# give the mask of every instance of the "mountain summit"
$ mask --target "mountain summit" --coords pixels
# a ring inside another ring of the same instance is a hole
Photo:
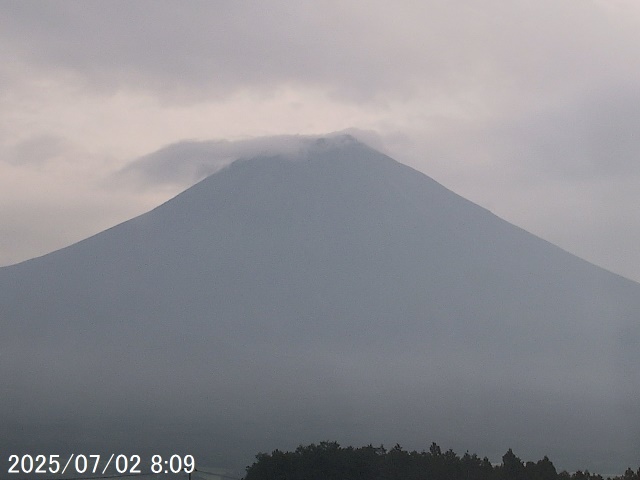
[[[255,453],[328,439],[347,444],[395,444],[422,450],[434,441],[458,451],[467,449],[497,459],[510,447],[528,459],[551,453],[559,467],[609,471],[640,464],[640,416],[636,408],[639,395],[640,285],[592,265],[508,223],[450,191],[428,177],[348,137],[312,141],[298,152],[238,160],[152,211],[71,246],[36,259],[0,269],[1,364],[0,419],[5,452],[74,452],[193,453],[201,465],[245,467]]]

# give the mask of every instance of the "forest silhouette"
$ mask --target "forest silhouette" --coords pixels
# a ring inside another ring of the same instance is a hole
[[[510,449],[503,455],[501,464],[492,464],[487,457],[481,458],[475,454],[466,453],[460,456],[450,449],[443,452],[436,443],[432,443],[428,451],[406,451],[399,444],[388,450],[382,446],[342,447],[336,442],[324,442],[300,446],[293,452],[274,451],[270,454],[259,453],[254,463],[249,466],[244,480],[430,480],[606,480],[602,475],[580,470],[572,473],[565,471],[558,472],[550,459],[546,456],[537,461],[523,461]],[[640,480],[640,471],[629,468],[621,476],[605,477],[610,480]]]

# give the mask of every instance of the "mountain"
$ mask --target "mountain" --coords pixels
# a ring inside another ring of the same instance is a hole
[[[590,264],[502,220],[423,175],[346,136],[314,141],[297,153],[238,160],[154,210],[59,251],[0,270],[0,420],[2,452],[25,453],[191,453],[201,465],[244,468],[257,452],[327,440],[356,445],[401,443],[405,448],[425,449],[433,441],[457,451],[469,450],[497,461],[509,447],[527,460],[549,455],[562,468],[589,468],[603,473],[640,465],[640,372],[640,285]]]

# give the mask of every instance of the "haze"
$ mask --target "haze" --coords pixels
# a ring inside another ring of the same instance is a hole
[[[189,452],[202,464],[243,470],[257,452],[306,444],[328,438],[347,444],[400,444],[424,450],[433,440],[458,450],[478,451],[496,461],[511,447],[527,459],[551,455],[559,467],[612,473],[640,462],[640,420],[636,406],[640,391],[638,364],[640,285],[592,265],[504,221],[412,169],[346,136],[288,139],[289,153],[253,157],[235,162],[148,213],[46,256],[0,269],[0,317],[4,322],[0,344],[4,362],[0,363],[0,450],[26,452],[128,451],[141,454]],[[156,179],[165,168],[149,169],[149,158],[121,173],[126,179]],[[199,151],[212,145],[183,145],[170,151]],[[251,141],[242,146],[247,152],[259,146]],[[281,148],[281,138],[272,140],[270,148]]]

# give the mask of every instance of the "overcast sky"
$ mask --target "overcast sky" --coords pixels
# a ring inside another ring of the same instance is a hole
[[[310,135],[352,129],[362,139],[511,222],[601,266],[640,282],[640,3],[635,0],[457,0],[386,2],[370,0],[324,1],[94,1],[40,2],[0,0],[0,265],[10,264],[60,248],[150,209],[193,183],[206,169],[194,173],[177,167],[182,157],[217,152],[208,165],[223,165],[238,152],[252,151],[261,141],[246,141],[255,137],[295,134]],[[125,180],[132,163],[148,166],[145,182]]]

